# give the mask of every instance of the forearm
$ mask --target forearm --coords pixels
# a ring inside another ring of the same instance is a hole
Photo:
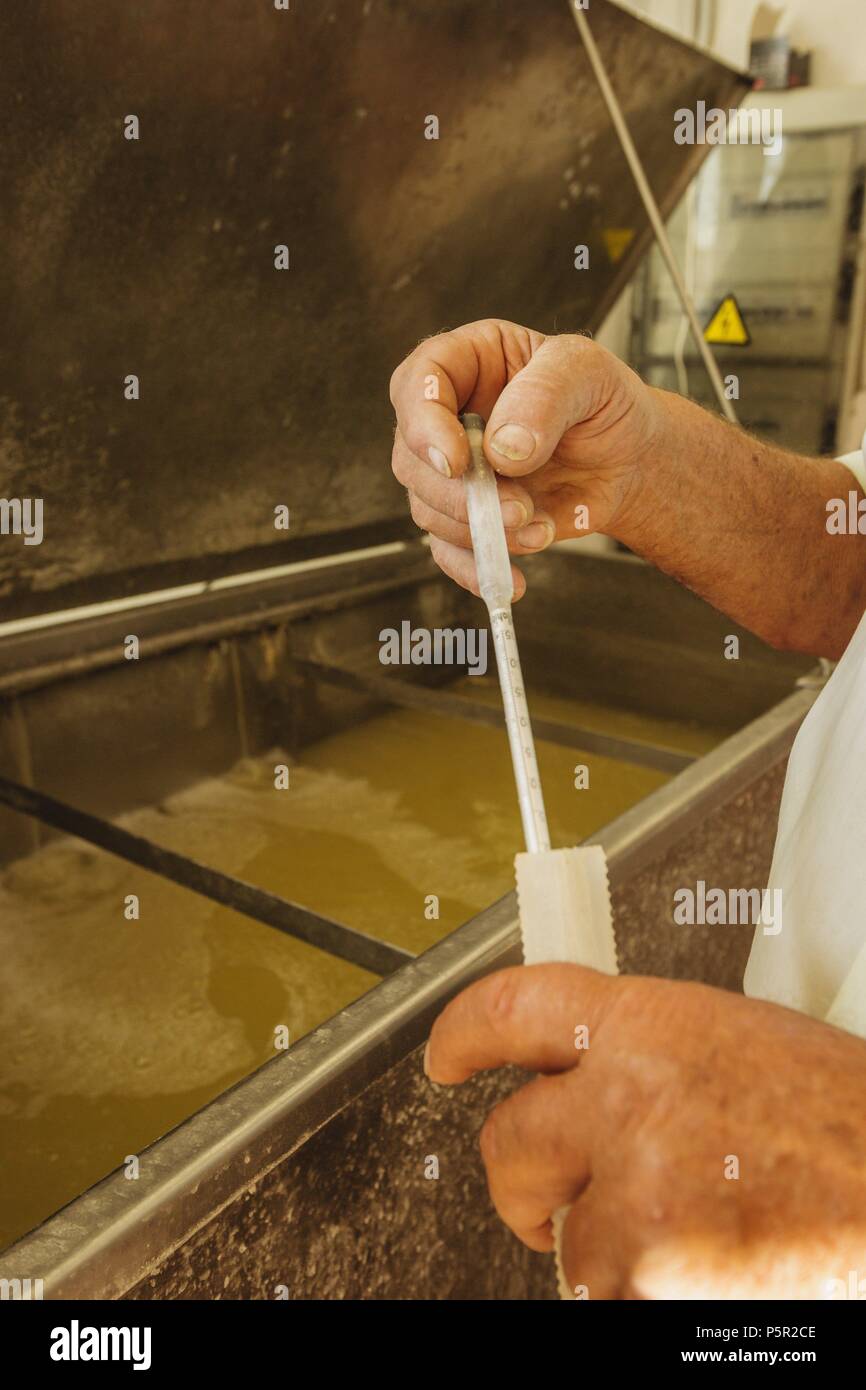
[[[801,458],[745,433],[676,394],[653,390],[661,424],[640,466],[639,481],[613,521],[608,533],[774,646],[834,658],[842,654],[866,606],[866,534],[829,534],[827,503],[832,498],[863,497],[850,470],[833,460]]]

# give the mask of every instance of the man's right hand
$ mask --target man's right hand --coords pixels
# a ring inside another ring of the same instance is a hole
[[[503,320],[484,320],[424,341],[393,373],[390,395],[398,417],[392,471],[409,492],[413,518],[431,537],[431,552],[442,570],[463,586],[478,593],[462,479],[469,462],[467,439],[456,415],[467,409],[487,420],[483,449],[498,476],[509,548],[513,556],[535,553],[555,541],[598,532],[614,537],[773,645],[825,657],[840,656],[866,608],[866,537],[857,531],[840,535],[827,533],[828,500],[846,498],[857,483],[845,466],[832,460],[799,457],[745,433],[684,397],[649,386],[612,354],[579,334],[550,337]],[[516,599],[526,590],[524,578],[512,565]]]
[[[462,478],[469,462],[467,439],[456,415],[465,410],[480,414],[487,422],[484,440],[485,455],[497,473],[510,552],[515,556],[537,552],[554,541],[612,529],[637,491],[638,471],[664,426],[664,413],[657,394],[614,355],[578,334],[551,337],[506,321],[486,319],[424,341],[393,373],[390,395],[398,418],[392,465],[396,477],[408,490],[413,518],[431,537],[431,552],[442,570],[462,585],[478,593]],[[578,505],[587,507],[589,525],[575,524]],[[523,594],[526,582],[515,568],[515,598]]]

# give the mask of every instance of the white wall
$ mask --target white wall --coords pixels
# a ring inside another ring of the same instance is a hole
[[[866,0],[763,0],[615,0],[618,4],[642,14],[691,40],[705,44],[731,65],[746,71],[753,24],[758,20],[761,33],[787,34],[796,48],[812,51],[812,86],[826,88],[866,84]],[[859,359],[857,395],[845,419],[840,421],[839,450],[857,449],[866,423],[866,344]],[[598,340],[617,354],[627,359],[630,337],[631,291],[628,287],[598,332]]]

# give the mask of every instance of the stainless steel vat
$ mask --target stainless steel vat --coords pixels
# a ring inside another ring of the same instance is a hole
[[[384,690],[376,680],[376,633],[395,620],[478,624],[479,609],[435,572],[387,469],[390,422],[385,386],[392,367],[420,336],[491,313],[557,332],[595,329],[648,244],[648,227],[563,2],[499,0],[357,0],[272,11],[237,0],[155,0],[144,9],[38,0],[2,17],[4,234],[1,440],[7,495],[44,498],[47,533],[40,547],[3,536],[0,559],[0,776],[43,799],[40,818],[0,806],[0,862],[24,856],[47,834],[46,796],[106,823],[278,741],[296,749],[337,728],[357,727],[387,699],[444,708],[448,690],[412,679]],[[488,1211],[473,1140],[484,1111],[515,1079],[490,1076],[452,1095],[434,1091],[420,1078],[417,1052],[439,1007],[472,977],[518,958],[513,901],[505,898],[154,1144],[135,1184],[116,1173],[81,1196],[0,1257],[0,1278],[44,1279],[46,1297],[551,1296],[550,1264],[517,1248]],[[742,730],[606,830],[623,967],[738,985],[747,944],[740,929],[679,931],[670,922],[671,886],[699,874],[723,885],[766,874],[786,751],[813,692],[794,688],[809,663],[774,655],[743,633],[740,663],[719,658],[727,621],[629,557],[599,559],[557,552],[530,562],[530,593],[518,614],[528,677],[551,691],[725,723]],[[592,24],[664,211],[671,210],[706,150],[673,145],[672,110],[699,100],[728,107],[744,92],[741,77],[602,0],[593,0]],[[121,659],[130,615],[98,606],[147,591],[163,597],[134,611],[142,660]],[[80,604],[97,607],[71,624],[32,626],[33,619]],[[574,271],[574,242],[590,246],[591,276]],[[438,1153],[442,1179],[423,1181],[423,1158]],[[291,509],[289,534],[274,531],[276,505]],[[124,399],[127,374],[140,377],[140,400]],[[240,584],[239,575],[279,565],[290,567]],[[423,138],[429,114],[439,117],[439,141]],[[288,247],[290,269],[275,270],[275,247]],[[139,139],[124,139],[127,115],[139,117]]]

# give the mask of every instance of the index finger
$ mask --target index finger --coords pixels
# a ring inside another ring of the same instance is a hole
[[[462,1082],[477,1072],[513,1063],[536,1072],[560,1072],[578,1064],[587,1046],[592,1047],[619,991],[620,979],[577,965],[555,963],[516,967],[499,971],[472,984],[452,1001],[435,1022],[428,1044],[424,1070],[433,1082],[451,1084]]]
[[[391,400],[396,413],[399,432],[413,454],[429,462],[443,475],[456,477],[464,474],[469,462],[468,441],[456,413],[472,394],[479,375],[478,357],[468,336],[454,333],[447,333],[425,341],[395,370],[390,383]]]

